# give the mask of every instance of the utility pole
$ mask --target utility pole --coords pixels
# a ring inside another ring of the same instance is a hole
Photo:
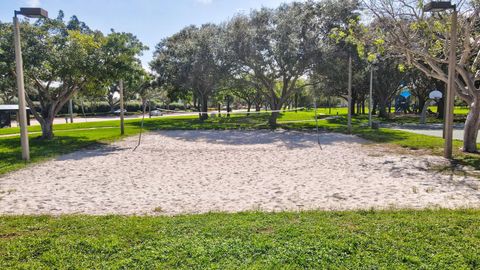
[[[348,95],[347,99],[348,103],[348,123],[347,128],[348,126],[348,132],[351,133],[352,131],[352,110],[351,112],[352,104],[352,61],[351,52],[349,56],[348,76]]]
[[[15,54],[16,68],[16,78],[18,90],[18,95],[19,109],[18,107],[20,131],[22,154],[22,159],[26,161],[30,160],[29,142],[28,137],[26,104],[24,82],[23,63],[20,40],[20,31],[18,19],[16,13],[13,19],[14,35]]]
[[[120,102],[119,100],[120,106],[120,125],[121,135],[124,135],[125,131],[124,130],[124,103],[123,84],[123,80],[120,80],[119,84],[119,88]]]

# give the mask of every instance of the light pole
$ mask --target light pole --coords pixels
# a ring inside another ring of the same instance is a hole
[[[26,161],[30,160],[29,146],[27,124],[27,119],[26,104],[24,83],[23,68],[23,62],[21,50],[20,33],[20,27],[17,15],[21,15],[32,18],[48,17],[48,12],[40,8],[20,8],[20,11],[14,11],[13,23],[14,37],[15,56],[16,66],[16,78],[18,91],[19,113],[19,119],[21,140],[22,154],[22,159]]]
[[[426,12],[438,12],[448,10],[453,10],[451,21],[451,28],[449,52],[448,60],[449,64],[448,69],[448,78],[446,100],[446,104],[444,128],[445,141],[444,148],[444,157],[449,159],[452,158],[453,121],[454,115],[455,84],[456,66],[456,58],[457,36],[457,12],[456,5],[451,3],[451,1],[433,1],[425,5],[424,10]]]

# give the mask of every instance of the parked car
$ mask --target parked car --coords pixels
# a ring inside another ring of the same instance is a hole
[[[119,115],[121,111],[119,108],[118,110],[114,111],[114,115],[115,114]],[[123,113],[127,113],[127,110],[125,109],[124,108]]]
[[[161,116],[164,114],[159,110],[154,110],[150,111],[150,116]]]

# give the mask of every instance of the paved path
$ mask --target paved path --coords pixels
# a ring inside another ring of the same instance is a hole
[[[439,137],[443,137],[443,124],[430,124],[428,125],[409,125],[389,126],[385,126],[385,127],[397,130],[400,130],[414,133],[432,136]],[[453,139],[459,140],[463,140],[464,132],[463,125],[455,125],[453,132]],[[477,136],[477,142],[480,143],[480,138]]]

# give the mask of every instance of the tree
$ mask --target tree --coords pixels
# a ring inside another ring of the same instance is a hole
[[[411,69],[407,71],[408,76],[407,81],[410,86],[411,93],[418,99],[418,109],[421,111],[425,105],[426,102],[428,101],[430,92],[436,89],[440,91],[444,94],[443,87],[437,87],[442,85],[443,83],[437,86],[437,80],[433,79],[429,77],[419,70],[415,68],[411,68]],[[443,110],[438,110],[442,112],[438,116],[439,118],[443,118]],[[441,106],[442,101],[438,101],[438,105]]]
[[[13,102],[17,95],[17,92],[15,88],[14,79],[13,81],[12,76],[8,71],[6,72],[0,72],[0,98],[1,102],[3,102],[7,104],[13,103]]]
[[[41,125],[43,139],[51,139],[53,135],[53,120],[64,105],[70,98],[97,76],[100,63],[98,49],[101,45],[102,37],[100,33],[83,32],[78,30],[68,30],[61,17],[53,20],[47,19],[38,20],[35,25],[23,24],[22,29],[25,42],[29,46],[23,46],[23,51],[26,85],[26,100],[36,119]],[[39,107],[35,106],[33,96],[38,99]]]
[[[229,80],[230,83],[228,87],[230,92],[235,96],[242,100],[246,103],[247,107],[248,114],[251,110],[252,105],[256,105],[255,106],[256,111],[260,111],[260,107],[262,103],[264,98],[262,94],[261,85],[256,84],[252,79],[247,76],[244,76],[240,78],[233,78]]]
[[[63,12],[59,12],[59,16],[55,19],[39,19],[32,25],[26,21],[22,23],[22,43],[25,75],[26,97],[27,102],[42,129],[42,139],[49,139],[53,138],[53,121],[55,117],[67,101],[80,91],[87,91],[91,89],[98,89],[99,85],[103,86],[116,75],[122,74],[117,71],[124,66],[120,64],[132,62],[144,47],[130,34],[118,34],[127,37],[120,41],[128,41],[113,43],[112,34],[106,37],[100,32],[91,30],[74,16],[68,23],[63,20]],[[3,71],[8,70],[13,80],[15,73],[14,53],[11,44],[4,42],[4,35],[11,36],[11,25],[8,25],[6,33],[2,32],[0,46],[3,53],[0,59],[0,65]],[[118,51],[110,50],[112,44],[117,44]]]
[[[116,32],[113,30],[105,37],[105,41],[101,49],[101,55],[103,62],[102,69],[103,73],[102,76],[104,84],[109,86],[113,85],[117,85],[120,80],[126,80],[126,78],[134,78],[139,72],[143,72],[139,58],[142,55],[143,51],[149,48],[139,41],[137,37],[130,33],[120,32]]]
[[[353,72],[352,83],[352,97],[351,108],[352,114],[361,113],[361,110],[356,109],[362,105],[368,92],[369,82],[369,74],[367,61],[359,56],[354,47],[344,42],[331,42],[323,55],[321,65],[316,69],[313,78],[321,82],[322,91],[323,95],[331,97],[332,96],[340,97],[346,101],[348,100],[348,59],[350,55],[352,58],[352,68]]]
[[[230,54],[235,60],[237,73],[243,73],[254,77],[257,82],[262,85],[260,89],[273,111],[269,120],[270,126],[275,126],[281,108],[295,93],[308,86],[315,83],[310,80],[305,80],[303,85],[298,84],[300,78],[311,75],[322,54],[322,45],[329,32],[335,25],[343,23],[349,17],[356,6],[355,2],[324,1],[317,3],[312,2],[285,4],[276,9],[263,8],[257,11],[252,11],[249,16],[238,15],[228,25],[227,43]]]
[[[216,90],[220,87],[228,69],[228,64],[225,60],[224,53],[224,48],[222,40],[222,28],[213,24],[205,24],[200,27],[192,26],[186,27],[178,33],[161,41],[156,47],[154,59],[151,63],[152,70],[167,83],[171,85],[176,91],[183,92],[185,96],[188,92],[192,93],[194,100],[198,100],[200,114],[199,117],[202,121],[208,118],[208,100]]]
[[[115,98],[118,96],[116,95],[118,92],[118,86],[115,84],[113,84],[109,86],[107,90],[107,94],[105,98],[106,98],[107,102],[110,107],[110,111],[112,114],[115,110],[115,107],[119,104],[120,100],[121,99]]]
[[[155,97],[158,90],[161,86],[157,83],[159,82],[154,80],[154,76],[148,73],[142,66],[138,65],[135,71],[130,73],[126,80],[125,88],[130,90],[131,93],[141,100],[142,106],[142,111],[145,113],[146,106],[153,97]]]
[[[11,62],[11,58],[14,54],[13,47],[13,37],[12,24],[0,22],[0,98],[3,102],[7,103],[11,103],[14,99],[16,97],[15,78],[10,62]]]
[[[385,41],[385,48],[391,52],[403,57],[407,63],[422,71],[428,76],[444,82],[448,82],[447,70],[450,33],[450,14],[445,14],[438,17],[433,14],[427,14],[423,12],[423,1],[405,0],[393,2],[388,0],[370,0],[364,2],[365,5],[378,22],[377,35]],[[480,1],[457,1],[459,11],[458,44],[457,49],[455,84],[456,94],[469,105],[469,112],[465,123],[463,149],[467,152],[477,152],[477,145],[476,140],[480,123],[480,26],[479,22],[480,8]]]
[[[374,85],[373,89],[374,89],[373,95],[375,100],[378,102],[379,116],[383,118],[388,118],[387,108],[399,91],[401,86],[401,82],[406,79],[407,74],[402,69],[398,60],[394,58],[387,58],[383,59],[379,59],[378,63],[374,67]]]

